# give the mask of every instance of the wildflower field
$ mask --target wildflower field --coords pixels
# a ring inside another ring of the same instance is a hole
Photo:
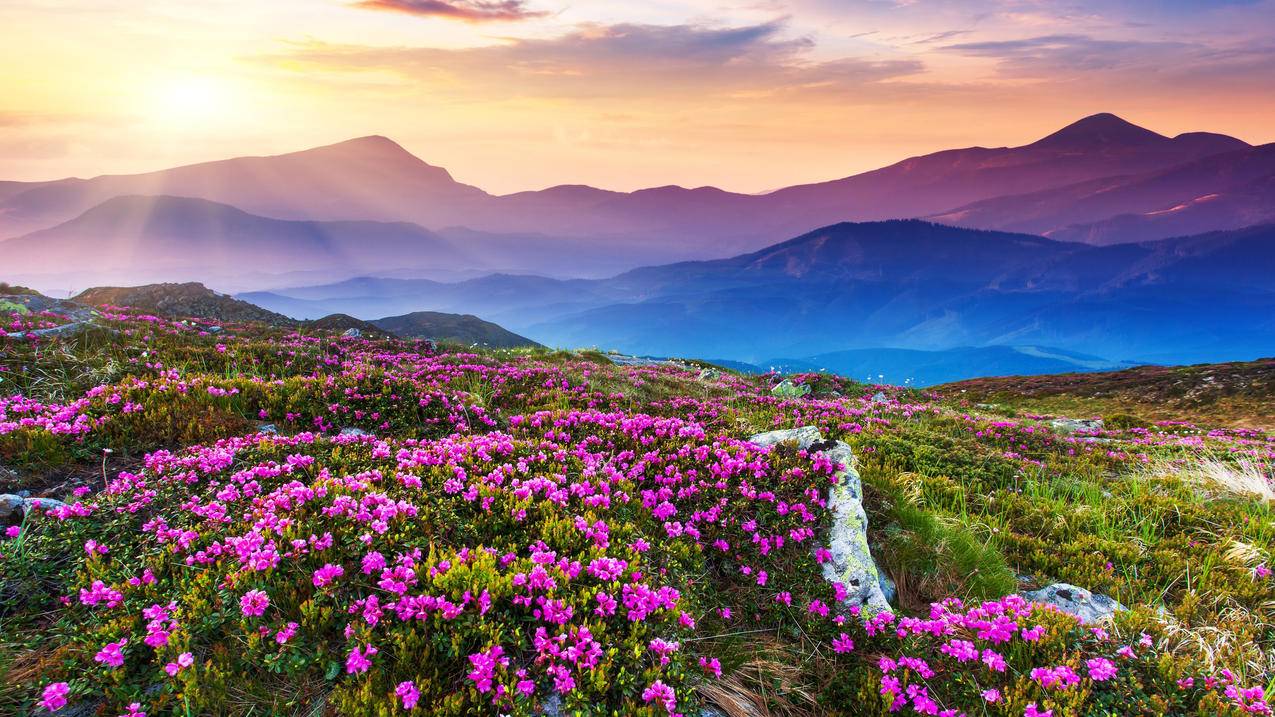
[[[701,365],[617,366],[598,352],[482,351],[410,341],[167,319],[105,309],[92,329],[62,336],[0,338],[0,463],[15,473],[3,488],[56,499],[14,518],[0,542],[0,713],[130,715],[536,715],[1269,715],[1267,692],[1275,672],[1275,590],[1269,568],[1275,543],[1270,480],[1275,440],[1262,430],[1202,427],[1183,421],[1111,421],[1105,430],[1060,435],[1043,416],[982,413],[961,400],[816,374],[786,377],[799,391],[774,391],[779,376],[745,376]],[[789,444],[765,449],[746,440],[757,432],[807,426],[852,446],[863,481],[872,554],[897,587],[893,613],[846,609],[844,586],[826,581],[829,488],[838,466]],[[1019,594],[1058,581],[1110,596],[1129,608],[1108,622],[1090,625]],[[60,322],[60,318],[0,314],[14,333]]]

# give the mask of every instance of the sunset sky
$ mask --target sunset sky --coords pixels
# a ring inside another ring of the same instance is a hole
[[[32,180],[142,171],[235,155],[281,153],[367,134],[384,134],[460,180],[500,193],[570,182],[622,189],[671,183],[752,191],[843,176],[948,146],[1023,144],[1086,114],[1109,111],[1165,134],[1204,129],[1228,133],[1254,143],[1275,141],[1275,0],[1230,1],[1078,0],[1067,2],[942,0],[306,0],[5,0],[0,7],[0,179]]]

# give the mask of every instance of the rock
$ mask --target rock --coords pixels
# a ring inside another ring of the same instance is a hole
[[[810,394],[811,390],[810,386],[806,384],[794,384],[790,379],[785,379],[771,389],[771,394],[779,398],[792,399],[800,398]]]
[[[362,336],[362,333],[360,329],[352,327],[344,331],[342,335],[343,337],[358,338]]]
[[[24,497],[12,494],[0,494],[0,524],[5,523],[13,522],[15,518],[19,518],[26,510]]]
[[[257,432],[264,434],[278,434],[279,432],[277,426],[272,423],[262,423],[257,426]]]
[[[36,498],[30,498],[13,494],[2,494],[0,498],[0,523],[11,522],[25,515],[35,508],[39,508],[41,513],[46,510],[55,509],[65,506],[64,502],[51,498],[44,497]]]
[[[877,391],[871,398],[871,403],[887,403],[889,400],[887,396],[881,391]]]
[[[1100,431],[1104,429],[1104,423],[1102,419],[1088,419],[1058,418],[1050,421],[1049,424],[1057,433],[1070,434],[1080,432],[1089,432]]]
[[[207,332],[211,334],[220,334],[224,329],[220,326],[211,326],[206,329]]]
[[[356,427],[345,427],[340,429],[339,434],[341,436],[363,437],[371,435],[368,432]]]
[[[1125,611],[1127,608],[1114,599],[1104,595],[1096,595],[1083,588],[1064,583],[1056,583],[1037,590],[1022,593],[1023,597],[1031,601],[1051,605],[1066,613],[1078,617],[1082,622],[1089,624],[1101,622],[1109,618],[1117,612]]]
[[[715,368],[707,367],[700,371],[698,378],[701,380],[715,380],[721,377],[721,372]]]
[[[807,426],[801,428],[766,432],[752,436],[749,441],[760,446],[771,446],[794,441],[799,448],[821,453],[827,459],[841,466],[837,473],[838,481],[829,491],[829,505],[834,517],[828,544],[833,558],[823,564],[823,575],[829,582],[841,582],[848,592],[847,607],[858,606],[871,614],[891,610],[889,602],[894,593],[894,586],[879,568],[871,554],[867,536],[867,517],[862,505],[862,485],[860,477],[853,467],[853,454],[849,445],[841,441],[825,440],[817,427]]]

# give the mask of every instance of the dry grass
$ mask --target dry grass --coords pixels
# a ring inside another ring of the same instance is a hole
[[[801,657],[792,655],[779,644],[763,641],[750,646],[757,656],[745,662],[722,679],[710,681],[698,687],[699,694],[705,704],[714,706],[730,717],[811,717],[821,714],[816,698],[818,689],[803,682],[803,670]]]
[[[1206,456],[1185,463],[1165,461],[1151,464],[1144,472],[1155,477],[1173,476],[1188,484],[1204,490],[1248,498],[1255,498],[1265,503],[1275,503],[1275,477],[1271,473],[1271,468],[1249,460],[1226,460],[1213,456]]]

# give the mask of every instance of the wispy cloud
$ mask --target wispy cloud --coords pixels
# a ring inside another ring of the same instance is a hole
[[[380,48],[311,42],[295,45],[285,57],[274,57],[291,65],[319,70],[372,71],[396,73],[407,78],[471,94],[492,90],[547,97],[662,96],[707,93],[717,97],[856,88],[919,73],[925,68],[919,61],[908,58],[844,58],[822,63],[807,60],[814,43],[809,37],[786,37],[784,20],[722,29],[695,25],[582,25],[565,34],[549,39],[513,39],[498,45],[460,49],[417,47]]]
[[[525,0],[358,0],[353,6],[366,9],[396,12],[425,17],[440,17],[470,22],[515,21],[546,16],[548,12],[529,9]]]

